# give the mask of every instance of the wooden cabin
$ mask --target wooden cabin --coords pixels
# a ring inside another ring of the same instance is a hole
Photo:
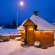
[[[26,45],[34,45],[34,42],[37,41],[37,40],[40,41],[41,45],[42,48],[48,47],[48,46],[53,46],[54,45],[54,31],[50,29],[51,27],[50,28],[48,27],[48,29],[45,27],[45,29],[39,26],[38,26],[38,23],[37,24],[33,20],[29,19],[26,20],[20,27],[17,28],[18,30],[20,30],[21,33],[21,39],[24,39],[25,40]],[[35,13],[38,13],[35,11]],[[35,16],[38,14],[35,14]],[[37,19],[37,18],[35,17]],[[38,28],[40,28],[38,29]],[[39,30],[39,29],[41,29]],[[34,18],[34,17],[33,18]],[[36,20],[37,21],[37,20]],[[40,22],[41,22],[41,21]],[[46,23],[46,22],[45,22]],[[48,23],[49,24],[49,23]],[[22,30],[21,29],[22,29]]]
[[[0,36],[1,38],[0,39],[3,41],[9,41],[10,39],[10,35],[8,34],[4,34]]]

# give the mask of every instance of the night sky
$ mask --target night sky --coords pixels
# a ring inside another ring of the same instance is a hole
[[[36,11],[40,11],[38,12],[38,16],[39,16],[43,18],[49,22],[51,23],[55,22],[55,0],[0,0],[0,24],[6,25],[7,24],[12,24],[14,17],[17,22],[17,7],[18,9],[18,18],[19,24],[20,24],[26,19],[32,16],[34,14],[31,12]],[[24,2],[24,5],[22,6],[19,5],[19,2],[22,1]]]

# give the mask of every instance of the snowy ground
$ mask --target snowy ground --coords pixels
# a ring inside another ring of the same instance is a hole
[[[7,55],[12,52],[16,49],[18,48],[19,50],[21,48],[20,43],[20,41],[11,40],[7,42],[0,42],[0,55]]]
[[[55,55],[55,46],[51,47],[49,47],[46,49],[37,48],[33,46],[29,46],[31,47],[23,47],[22,49],[14,51],[14,52],[9,55]]]
[[[23,47],[21,46],[21,42],[19,41],[11,40],[7,42],[0,42],[0,55],[55,55],[55,46],[51,47],[49,47],[46,49],[37,48],[33,46],[27,47],[29,46]]]

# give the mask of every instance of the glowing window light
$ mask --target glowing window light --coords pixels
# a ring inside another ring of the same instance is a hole
[[[33,28],[31,27],[27,30],[33,30]]]

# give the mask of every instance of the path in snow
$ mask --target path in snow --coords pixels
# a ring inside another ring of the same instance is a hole
[[[55,46],[51,47],[49,47],[46,49],[37,48],[33,46],[27,47],[29,46],[23,47],[21,45],[21,41],[9,40],[11,41],[5,42],[0,42],[0,55],[55,55]]]
[[[14,52],[18,47],[18,50],[23,47],[20,46],[21,41],[20,43],[20,41],[11,40],[7,42],[0,42],[0,55],[7,55],[11,53],[12,52]]]
[[[28,50],[26,49],[30,48],[27,46],[25,47],[23,47],[18,50],[18,48],[13,52],[8,55],[19,55],[19,54],[24,52]]]
[[[55,55],[55,46],[51,47],[49,47],[46,49],[37,48],[33,46],[29,46],[31,47],[26,48],[28,47],[23,47],[22,49],[18,50],[19,49],[16,50],[12,53],[9,55]]]

